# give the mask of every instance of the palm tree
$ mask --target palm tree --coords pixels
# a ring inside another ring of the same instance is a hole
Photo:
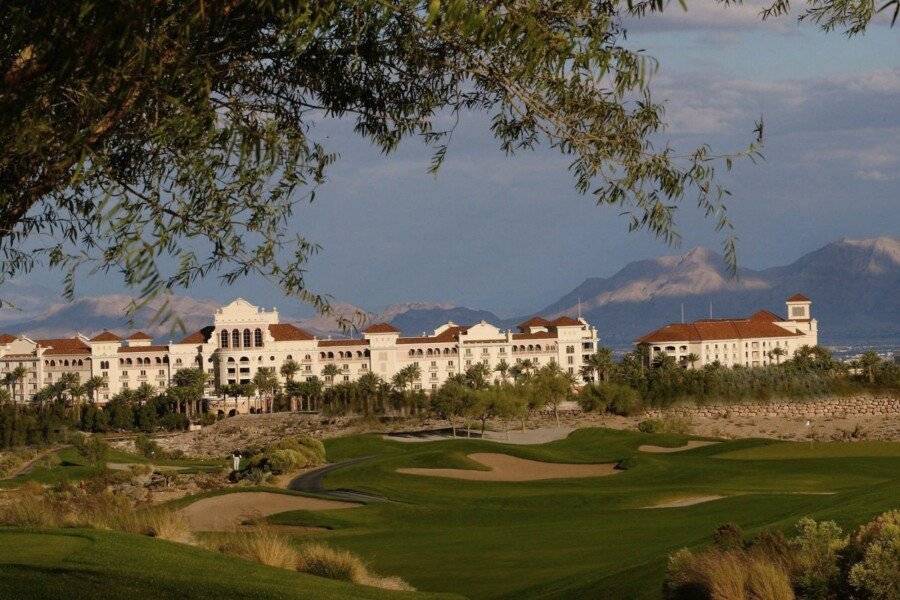
[[[665,370],[669,370],[674,369],[677,365],[675,359],[670,355],[663,353],[657,355],[653,362],[653,366],[658,369]]]
[[[685,361],[690,364],[692,369],[695,368],[695,364],[700,360],[700,356],[695,353],[690,353],[684,357]]]
[[[10,402],[11,398],[10,394],[8,390],[3,387],[0,391],[0,405],[4,405]]]
[[[524,375],[530,374],[534,369],[535,371],[535,366],[532,359],[526,358],[520,363],[520,367]]]
[[[81,417],[81,410],[82,400],[86,394],[85,386],[78,383],[76,383],[69,387],[69,394],[72,401],[76,421],[80,421]]]
[[[20,365],[4,376],[4,383],[9,391],[11,396],[15,398],[15,384],[23,381],[27,373],[27,369]],[[22,392],[24,396],[24,386]]]
[[[774,357],[776,361],[776,364],[780,364],[780,358],[786,354],[785,350],[780,347],[776,347],[768,353],[770,358]]]
[[[265,402],[264,412],[272,412],[272,408],[274,395],[279,386],[278,381],[273,369],[261,368],[254,374],[253,383]]]
[[[868,350],[859,357],[858,362],[860,370],[866,375],[870,384],[874,384],[875,382],[876,371],[882,361],[881,357],[873,350]]]
[[[322,374],[328,384],[333,383],[334,379],[340,372],[340,369],[334,364],[330,363],[325,365],[322,369]]]
[[[280,367],[280,373],[288,382],[292,382],[293,378],[300,369],[300,365],[296,361],[289,359]]]
[[[83,386],[87,395],[92,402],[97,402],[97,397],[96,395],[98,390],[103,388],[106,384],[106,379],[101,376],[91,376],[83,385]]]
[[[505,359],[501,359],[495,367],[494,371],[500,374],[501,380],[505,383],[510,370],[510,365]]]
[[[587,357],[584,361],[585,366],[593,376],[598,377],[600,381],[606,382],[615,366],[611,349],[603,347],[599,347],[595,353]]]

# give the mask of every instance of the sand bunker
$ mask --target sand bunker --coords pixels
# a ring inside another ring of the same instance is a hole
[[[432,476],[477,481],[517,482],[550,479],[593,477],[611,475],[617,472],[613,464],[570,464],[539,462],[496,453],[472,453],[468,457],[490,468],[489,471],[457,469],[401,468],[397,472],[406,474]]]
[[[721,443],[716,441],[690,440],[685,445],[676,447],[667,447],[651,445],[642,445],[637,449],[642,452],[651,453],[671,453],[684,451],[706,446]]]
[[[724,498],[726,496],[718,495],[707,495],[703,496],[696,496],[684,497],[660,502],[650,506],[642,507],[647,509],[658,508],[672,508],[685,507],[712,501]]]
[[[180,514],[185,517],[191,530],[198,531],[231,531],[244,522],[278,513],[297,510],[325,510],[351,508],[361,506],[361,504],[300,496],[265,492],[239,492],[201,499],[180,510]]]

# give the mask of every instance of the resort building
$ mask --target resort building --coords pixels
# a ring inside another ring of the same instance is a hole
[[[797,350],[804,346],[815,346],[818,342],[817,321],[811,317],[811,300],[802,294],[795,294],[786,300],[787,319],[766,310],[761,310],[746,318],[738,319],[704,319],[688,323],[669,324],[643,336],[636,341],[637,345],[646,347],[651,365],[661,354],[671,356],[682,367],[699,368],[716,362],[728,367],[738,365],[750,367],[779,363],[792,357]]]
[[[209,374],[207,396],[215,397],[220,386],[250,383],[260,369],[270,370],[284,383],[280,367],[290,360],[300,365],[294,380],[299,381],[316,377],[328,384],[353,381],[369,371],[388,381],[407,365],[418,364],[421,374],[413,389],[436,390],[451,374],[462,373],[477,363],[484,363],[496,379],[501,375],[494,370],[504,360],[509,366],[527,361],[536,368],[554,362],[581,382],[581,369],[585,358],[597,351],[598,331],[583,320],[564,316],[551,320],[535,317],[519,325],[516,331],[504,331],[484,321],[471,325],[444,324],[429,335],[405,338],[398,329],[386,323],[373,324],[364,330],[360,338],[322,339],[292,324],[280,322],[277,310],[265,310],[239,298],[215,312],[210,325],[167,345],[153,345],[151,337],[139,332],[124,339],[108,331],[91,338],[79,335],[74,338],[34,340],[26,336],[0,335],[0,378],[22,366],[25,374],[12,384],[14,401],[25,402],[41,387],[59,380],[62,373],[76,372],[82,382],[95,375],[107,381],[97,398],[101,404],[123,389],[136,388],[145,383],[163,390],[180,368],[201,368]],[[338,375],[324,376],[325,365],[334,365]]]

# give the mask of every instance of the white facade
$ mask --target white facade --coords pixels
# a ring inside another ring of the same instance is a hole
[[[321,339],[293,325],[279,322],[277,310],[266,311],[239,298],[215,312],[211,325],[167,346],[154,346],[148,336],[138,333],[124,340],[107,331],[90,339],[83,336],[58,340],[32,340],[23,336],[0,335],[0,377],[21,365],[28,371],[15,387],[14,400],[26,401],[40,388],[57,380],[63,372],[77,372],[82,382],[93,375],[105,378],[107,385],[96,398],[103,403],[120,391],[146,383],[161,390],[170,384],[172,375],[182,368],[202,368],[209,374],[207,395],[214,396],[221,385],[249,383],[260,369],[271,369],[282,383],[281,365],[293,360],[301,368],[294,378],[297,382],[316,377],[328,383],[354,381],[369,371],[388,381],[400,370],[413,363],[420,365],[421,378],[413,383],[413,389],[434,390],[452,374],[461,373],[478,362],[486,364],[495,378],[501,377],[494,370],[502,360],[511,366],[528,360],[536,368],[554,362],[581,382],[580,372],[585,357],[597,351],[597,331],[584,320],[565,317],[549,320],[536,317],[520,325],[517,332],[502,330],[484,321],[464,327],[449,322],[424,337],[401,337],[399,330],[385,323],[372,325],[357,339]],[[322,372],[329,363],[336,366],[339,374],[330,382]]]
[[[650,364],[660,355],[672,356],[680,366],[699,368],[716,362],[724,366],[737,366],[754,367],[780,363],[793,357],[797,350],[804,346],[814,346],[818,344],[817,321],[811,317],[811,301],[799,293],[786,300],[787,319],[766,310],[762,310],[745,319],[705,319],[689,323],[669,324],[638,339],[637,344],[647,347]],[[691,363],[691,354],[696,359]]]

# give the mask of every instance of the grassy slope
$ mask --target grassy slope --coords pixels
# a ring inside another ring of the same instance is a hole
[[[56,452],[61,463],[49,468],[37,466],[28,473],[10,479],[0,480],[0,488],[18,487],[27,481],[35,481],[39,483],[50,485],[64,481],[72,481],[86,478],[95,473],[95,469],[87,464],[73,448],[69,447]],[[218,461],[191,459],[161,459],[152,461],[153,465],[159,465],[187,467],[184,472],[190,472],[219,469],[225,466],[225,461]],[[111,448],[107,456],[107,461],[113,463],[126,463],[151,464],[150,460],[143,456]]]
[[[435,597],[427,594],[388,592],[369,587],[357,586],[284,570],[271,568],[187,546],[119,533],[77,530],[39,531],[0,529],[0,597],[21,600],[64,598],[74,600],[103,597],[108,600],[141,598],[146,600],[175,598],[197,600],[219,600],[223,598],[294,599],[425,599]]]
[[[379,572],[399,574],[420,589],[456,592],[476,597],[658,598],[667,554],[679,547],[706,543],[715,525],[732,520],[751,532],[771,526],[787,529],[802,515],[835,519],[848,528],[898,504],[900,496],[900,444],[863,446],[843,451],[836,445],[785,444],[761,440],[734,441],[675,454],[637,454],[640,443],[678,445],[687,439],[608,430],[579,430],[565,440],[539,446],[505,446],[474,440],[419,443],[388,442],[376,436],[358,436],[327,441],[331,461],[360,455],[374,458],[328,476],[328,487],[347,487],[380,493],[395,501],[351,510],[315,513],[299,511],[272,518],[282,524],[325,525],[334,531],[312,534],[365,556]],[[522,483],[471,482],[396,474],[397,466],[478,468],[465,455],[474,451],[501,451],[525,458],[562,462],[609,462],[636,455],[637,467],[611,477]],[[723,493],[734,497],[684,508],[670,509],[641,509],[664,498]],[[746,460],[725,460],[715,455],[728,452],[735,459],[749,452]],[[786,492],[838,492],[833,495],[804,495]]]

